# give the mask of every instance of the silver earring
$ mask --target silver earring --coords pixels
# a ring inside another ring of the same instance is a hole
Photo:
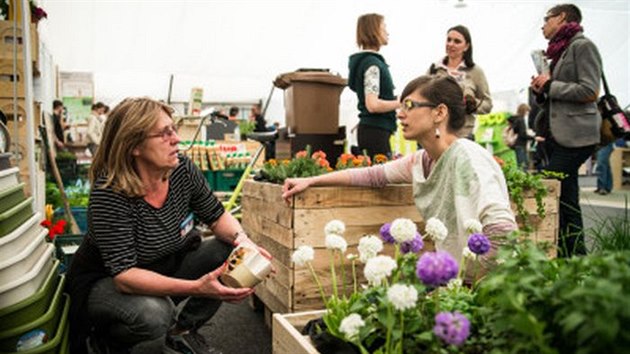
[[[438,127],[436,127],[435,130],[435,137],[439,139],[441,135],[440,131]]]

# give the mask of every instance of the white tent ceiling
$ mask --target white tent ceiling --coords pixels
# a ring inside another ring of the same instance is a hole
[[[465,0],[466,8],[455,7],[456,0],[401,1],[353,0],[274,0],[195,1],[159,0],[39,0],[40,5],[48,12],[48,18],[40,23],[41,36],[60,71],[85,71],[94,73],[96,99],[112,104],[128,96],[149,96],[160,99],[167,98],[169,76],[174,74],[173,101],[188,101],[192,87],[203,87],[205,101],[252,101],[266,98],[276,75],[303,67],[328,68],[347,76],[347,55],[357,50],[354,42],[356,19],[361,13],[376,12],[385,15],[391,43],[381,51],[389,62],[398,94],[409,80],[425,72],[431,63],[444,55],[445,31],[452,26],[460,23],[469,27],[473,38],[475,61],[485,70],[492,92],[501,97],[494,107],[499,110],[512,110],[522,96],[519,91],[526,87],[534,71],[529,51],[547,47],[540,30],[545,11],[558,2],[529,0],[499,1]],[[629,0],[574,1],[583,11],[585,34],[599,46],[610,85],[622,105],[630,104]],[[282,94],[276,90],[267,115],[269,120],[284,123]],[[354,98],[347,88],[342,97],[342,122],[354,124]]]

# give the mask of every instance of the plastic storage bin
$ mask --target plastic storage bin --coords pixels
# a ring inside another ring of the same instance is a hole
[[[22,344],[26,342],[26,338],[30,335],[35,335],[45,341],[52,337],[57,332],[57,328],[62,313],[63,307],[62,299],[63,295],[63,288],[58,286],[54,294],[52,301],[43,315],[29,322],[0,331],[0,350],[10,352],[23,348]]]
[[[0,191],[11,187],[18,184],[19,183],[18,178],[19,172],[19,168],[15,167],[11,168],[0,171]]]
[[[8,283],[16,279],[18,279],[32,269],[32,268],[43,255],[44,252],[48,245],[44,239],[47,234],[46,230],[41,230],[37,237],[33,238],[27,246],[9,258],[0,260],[0,284]]]
[[[41,213],[36,212],[33,216],[6,236],[0,238],[0,260],[8,259],[19,252],[30,243],[33,239],[39,235],[42,230],[47,232],[49,231],[41,226],[40,227]]]
[[[244,170],[227,170],[215,171],[215,191],[231,191],[235,189],[239,182]]]
[[[87,233],[87,207],[76,206],[78,207],[71,207],[72,216],[73,215],[81,233],[83,234]],[[65,216],[65,210],[62,208],[56,208],[52,217],[57,218]]]
[[[24,189],[25,183],[20,183],[11,187],[0,190],[0,214],[8,210],[21,202],[25,200]]]
[[[0,238],[10,233],[27,220],[33,215],[33,206],[32,208],[33,197],[30,197],[8,210],[0,214]]]
[[[41,258],[30,271],[21,277],[9,283],[0,285],[0,309],[6,308],[19,302],[24,299],[29,297],[36,293],[43,283],[50,270],[57,261],[52,257],[53,246],[49,244],[44,254]]]
[[[59,262],[55,262],[53,266],[46,277],[44,284],[34,294],[11,306],[0,309],[0,331],[7,329],[16,327],[35,320],[46,312],[50,305],[54,295],[59,288],[63,289],[65,282],[65,276],[58,276],[58,268]]]
[[[19,354],[55,354],[60,353],[67,354],[67,351],[60,351],[65,338],[69,336],[68,316],[70,304],[70,300],[69,296],[64,294],[62,302],[58,311],[60,313],[60,317],[54,329],[53,334],[45,344],[31,349],[20,350]],[[0,352],[0,354],[5,354],[5,352]]]
[[[212,190],[216,190],[215,176],[215,172],[211,170],[205,170],[207,171],[203,171],[204,176],[209,185]]]

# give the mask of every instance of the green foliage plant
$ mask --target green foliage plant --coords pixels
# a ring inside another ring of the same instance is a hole
[[[294,158],[290,160],[279,161],[272,159],[265,162],[260,173],[263,179],[273,183],[282,184],[286,178],[303,177],[308,177],[320,175],[330,171],[331,169],[324,152],[320,151],[313,153],[310,145],[307,145],[305,150],[298,152]]]

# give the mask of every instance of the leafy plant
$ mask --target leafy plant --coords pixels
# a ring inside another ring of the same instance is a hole
[[[547,195],[548,191],[542,181],[546,178],[563,179],[564,174],[550,171],[544,171],[538,174],[531,174],[520,169],[513,163],[505,163],[497,158],[497,160],[500,164],[506,180],[507,186],[511,201],[516,205],[517,214],[522,221],[523,231],[528,232],[532,230],[530,225],[527,211],[524,205],[526,191],[533,191],[537,206],[537,213],[539,217],[544,218],[546,213],[543,200]]]
[[[630,212],[628,208],[628,201],[626,200],[625,210],[623,214],[619,216],[612,216],[596,215],[594,226],[585,231],[587,238],[592,239],[591,252],[596,253],[604,253],[612,251],[630,251]]]
[[[243,120],[238,121],[239,130],[241,134],[242,135],[246,135],[251,133],[255,131],[254,130],[256,125],[255,121]]]

